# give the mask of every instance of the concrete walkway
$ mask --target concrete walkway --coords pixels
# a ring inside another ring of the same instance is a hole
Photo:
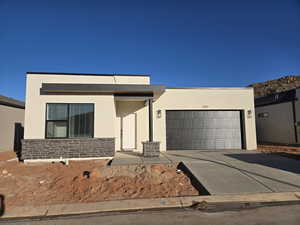
[[[150,158],[144,158],[140,153],[134,152],[116,152],[115,156],[111,164],[112,165],[126,165],[145,164],[163,164],[168,163],[166,164],[173,163],[173,161],[169,159],[164,155],[166,154],[160,154],[160,157]]]
[[[162,152],[159,158],[144,158],[140,155],[136,153],[117,153],[111,165],[167,163],[177,163],[182,162],[186,168],[205,188],[211,195],[234,194],[260,193],[273,192],[277,192],[300,191],[300,161],[275,155],[265,154],[255,151],[229,150],[203,151],[183,151],[174,151]]]

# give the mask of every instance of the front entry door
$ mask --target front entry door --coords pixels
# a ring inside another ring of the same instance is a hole
[[[122,117],[122,127],[121,125],[122,133],[122,150],[132,150],[136,148],[136,114],[132,113],[134,114],[125,115],[127,116]]]

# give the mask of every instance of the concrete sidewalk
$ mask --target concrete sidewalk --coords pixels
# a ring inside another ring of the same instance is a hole
[[[169,159],[164,155],[166,154],[160,154],[160,157],[147,158],[143,157],[141,153],[135,152],[116,152],[111,164],[112,166],[117,165],[126,165],[145,164],[166,164],[173,163],[173,161]]]
[[[226,209],[230,210],[234,207],[248,208],[267,205],[290,204],[300,204],[300,192],[287,192],[285,193],[268,193],[262,194],[240,195],[201,196],[181,197],[164,198],[142,199],[119,200],[111,201],[106,201],[91,203],[61,204],[62,205],[34,206],[28,206],[11,208],[6,210],[4,214],[0,219],[21,218],[34,217],[59,216],[85,214],[130,211],[158,209],[180,208],[195,207],[200,210],[218,211],[218,206],[222,211]]]

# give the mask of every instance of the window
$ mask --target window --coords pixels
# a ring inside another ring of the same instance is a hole
[[[46,138],[84,138],[93,137],[94,123],[94,104],[76,104],[54,103],[48,103],[46,108]]]
[[[268,112],[264,112],[262,113],[258,113],[258,117],[261,118],[268,118],[269,117],[269,113]]]

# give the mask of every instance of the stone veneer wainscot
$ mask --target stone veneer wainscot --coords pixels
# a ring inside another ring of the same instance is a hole
[[[59,159],[60,157],[65,158],[78,158],[101,157],[113,157],[115,153],[115,138],[83,138],[79,139],[26,139],[22,140],[21,160],[36,159]]]

